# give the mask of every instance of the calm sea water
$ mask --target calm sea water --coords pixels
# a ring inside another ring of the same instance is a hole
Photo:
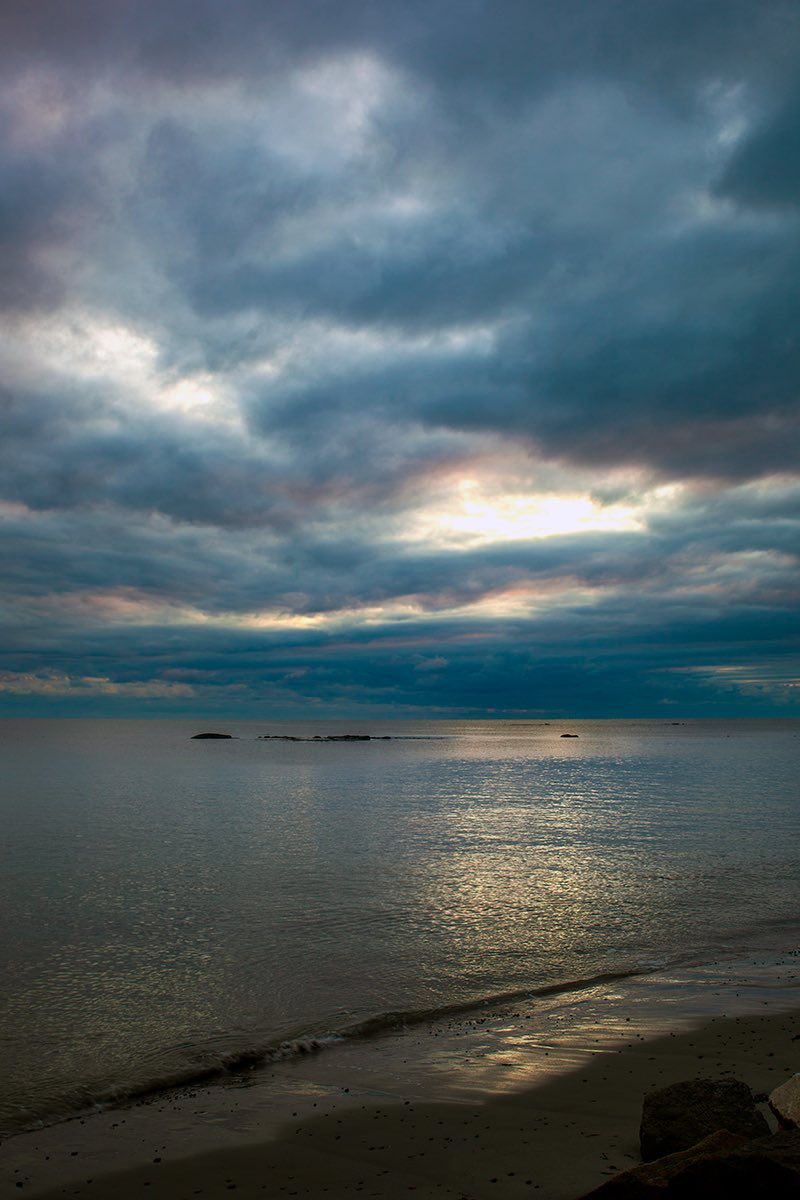
[[[225,1063],[285,1053],[296,1039],[352,1033],[362,1022],[392,1023],[391,1013],[430,1011],[594,976],[797,946],[800,905],[800,721],[451,722],[199,724],[195,721],[8,721],[0,722],[2,904],[0,1004],[0,1127],[57,1119],[91,1102],[192,1078]],[[307,737],[364,732],[381,739],[355,742],[256,740],[261,733]],[[236,734],[230,742],[191,740],[204,727]]]

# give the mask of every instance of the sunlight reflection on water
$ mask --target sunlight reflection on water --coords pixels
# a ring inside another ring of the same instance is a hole
[[[799,884],[795,724],[699,722],[676,730],[662,723],[474,724],[401,726],[420,739],[338,745],[253,740],[265,727],[240,727],[241,740],[214,744],[189,741],[193,729],[180,722],[17,722],[8,755],[3,815],[7,921],[0,936],[8,967],[3,1005],[9,1103],[18,1105],[22,1088],[33,1105],[77,1081],[90,1092],[109,1080],[133,1080],[191,1063],[213,1062],[237,1046],[262,1046],[298,1032],[321,1031],[387,1009],[428,1007],[666,959],[764,940],[762,894],[765,875],[778,882],[768,917],[778,923],[796,916]],[[560,740],[563,729],[579,730],[580,738]]]

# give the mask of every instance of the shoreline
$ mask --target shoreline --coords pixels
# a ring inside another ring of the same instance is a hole
[[[418,1027],[440,1027],[454,1019],[470,1024],[471,1018],[483,1022],[483,1014],[521,1005],[569,998],[573,993],[586,994],[593,990],[653,973],[653,968],[632,967],[627,969],[601,971],[592,976],[518,989],[447,1003],[434,1008],[395,1009],[360,1017],[343,1017],[339,1027],[310,1024],[306,1031],[295,1031],[274,1039],[262,1048],[255,1048],[256,1037],[243,1035],[241,1050],[229,1049],[215,1060],[175,1069],[167,1079],[134,1080],[128,1087],[97,1083],[95,1099],[85,1098],[81,1106],[66,1107],[67,1100],[56,1101],[50,1110],[18,1109],[25,1114],[15,1126],[10,1114],[2,1116],[11,1123],[0,1126],[0,1139],[9,1138],[111,1109],[117,1109],[141,1102],[151,1103],[170,1093],[186,1093],[199,1088],[223,1086],[253,1070],[262,1074],[277,1064],[340,1049],[343,1044],[352,1040],[356,1044],[388,1034],[410,1034]]]
[[[501,1009],[337,1047],[321,1055],[279,1064],[220,1083],[163,1094],[9,1138],[0,1146],[0,1176],[7,1193],[45,1198],[65,1195],[87,1197],[148,1195],[156,1197],[215,1196],[229,1190],[254,1197],[269,1192],[326,1197],[356,1194],[392,1197],[413,1189],[418,1195],[515,1197],[534,1194],[553,1200],[572,1200],[638,1161],[638,1121],[645,1091],[680,1079],[729,1074],[766,1093],[800,1068],[800,995],[796,960],[776,962],[718,965],[596,986],[580,994]]]

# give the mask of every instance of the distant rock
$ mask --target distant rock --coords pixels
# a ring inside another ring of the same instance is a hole
[[[224,739],[232,739],[233,735],[227,733],[207,732],[203,732],[192,736],[191,740]]]
[[[687,1149],[718,1130],[727,1130],[751,1139],[760,1137],[770,1132],[767,1122],[757,1108],[749,1087],[743,1082],[733,1079],[697,1079],[677,1083],[650,1093],[645,1097],[640,1132],[641,1159],[647,1162],[675,1152]]]
[[[283,735],[259,735],[256,740],[277,740],[297,742],[358,742],[374,740],[391,740],[390,735],[343,734],[339,735],[316,735],[305,737],[285,734]],[[221,736],[219,735],[197,735],[201,736]]]
[[[769,1106],[783,1129],[792,1129],[800,1127],[800,1074],[796,1074],[783,1084],[773,1090],[769,1097]]]
[[[324,737],[318,737],[317,740],[334,741],[367,741],[371,740],[371,736],[362,734],[344,734],[340,735],[328,735]]]
[[[563,733],[559,736],[562,738],[578,738],[579,735],[572,733]]]

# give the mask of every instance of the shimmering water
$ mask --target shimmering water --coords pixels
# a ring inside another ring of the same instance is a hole
[[[297,1037],[335,1035],[398,1010],[431,1010],[613,972],[796,946],[800,892],[800,721],[584,722],[257,723],[210,726],[238,735],[231,741],[190,740],[204,726],[193,721],[1,721],[3,961],[0,1025],[0,1126],[57,1118],[89,1101],[187,1078],[247,1054],[270,1054]],[[259,734],[326,735],[349,732],[391,739],[351,742],[256,740]]]

